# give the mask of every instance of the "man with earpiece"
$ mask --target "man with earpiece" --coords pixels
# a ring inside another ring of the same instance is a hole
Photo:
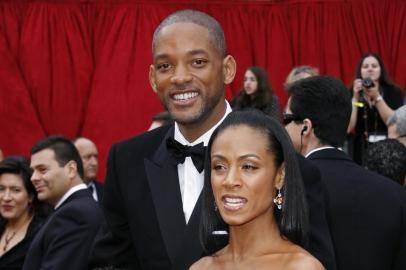
[[[288,89],[290,96],[284,117],[285,126],[298,152],[314,163],[320,171],[321,178],[327,189],[330,230],[333,242],[338,270],[359,269],[377,270],[386,269],[406,269],[406,261],[404,255],[406,251],[406,192],[401,186],[390,180],[366,170],[358,165],[345,154],[340,148],[344,143],[351,112],[351,97],[344,84],[335,78],[318,76],[304,79],[292,85]]]

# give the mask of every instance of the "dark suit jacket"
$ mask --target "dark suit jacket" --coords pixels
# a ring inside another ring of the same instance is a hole
[[[406,197],[405,190],[394,182],[364,169],[356,164],[342,151],[335,149],[324,149],[311,154],[308,158],[317,165],[321,173],[322,179],[327,188],[329,199],[330,227],[335,250],[338,269],[349,270],[357,270],[362,269],[375,270],[406,269]]]
[[[72,269],[78,270],[87,269],[87,261],[90,248],[102,220],[102,214],[100,208],[91,196],[90,192],[87,190],[80,190],[74,193],[58,208],[53,212],[37,234],[34,239],[27,254],[23,269],[26,270],[53,269],[57,270]]]
[[[335,270],[336,266],[334,249],[330,232],[328,221],[328,214],[327,210],[328,206],[328,200],[326,187],[324,183],[322,182],[319,170],[311,161],[307,160],[302,156],[298,154],[297,156],[306,193],[306,197],[308,205],[309,213],[310,230],[309,235],[309,245],[305,248],[323,264],[326,270]]]
[[[119,266],[126,269],[140,269],[147,270],[171,269],[180,270],[187,269],[194,262],[204,255],[199,240],[198,233],[200,218],[200,199],[198,200],[190,220],[186,226],[183,210],[176,165],[169,162],[171,157],[167,150],[165,142],[169,136],[173,136],[174,130],[173,125],[160,128],[112,146],[109,157],[107,177],[105,182],[104,205],[104,210],[110,230],[97,239],[92,257],[91,267],[95,268],[110,265]],[[315,228],[311,232],[317,232],[313,239],[314,249],[322,258],[326,253],[328,258],[322,262],[334,260],[331,249],[331,243],[329,239],[325,221],[320,184],[319,178],[310,176],[305,186],[314,195],[310,205],[316,209],[311,219],[320,226],[320,230]],[[323,235],[326,231],[327,237]]]

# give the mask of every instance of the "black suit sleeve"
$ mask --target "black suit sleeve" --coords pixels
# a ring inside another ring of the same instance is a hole
[[[42,257],[41,265],[40,269],[57,269],[61,270],[76,269],[87,269],[87,260],[90,248],[97,231],[99,227],[99,223],[101,219],[101,213],[95,212],[89,212],[86,217],[77,215],[78,211],[73,208],[57,213],[57,217],[53,218],[51,223],[48,225],[45,233],[44,244],[47,247]]]
[[[297,155],[306,193],[306,198],[308,203],[310,228],[309,243],[307,250],[323,264],[327,270],[335,270],[336,268],[335,255],[328,223],[327,202],[326,188],[321,180],[320,172],[312,163],[299,155]]]
[[[95,240],[90,258],[89,267],[92,269],[103,269],[103,267],[115,267],[121,269],[139,269],[136,259],[136,254],[131,239],[131,234],[129,229],[128,220],[126,213],[126,208],[120,192],[119,184],[119,180],[116,173],[116,153],[117,149],[116,145],[113,145],[110,151],[107,167],[107,174],[104,186],[103,209],[105,215],[106,221],[102,226]]]

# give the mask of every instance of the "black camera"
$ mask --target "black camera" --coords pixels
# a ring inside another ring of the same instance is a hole
[[[367,89],[375,86],[374,82],[369,78],[365,78],[367,79],[362,79],[362,86]]]

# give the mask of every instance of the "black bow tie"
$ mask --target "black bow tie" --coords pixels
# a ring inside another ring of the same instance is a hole
[[[180,143],[171,137],[167,139],[166,143],[168,151],[172,154],[175,162],[175,165],[179,164],[184,163],[186,156],[190,156],[192,160],[194,165],[200,174],[203,171],[204,167],[205,150],[206,148],[203,143],[198,144],[193,146],[187,146]]]

